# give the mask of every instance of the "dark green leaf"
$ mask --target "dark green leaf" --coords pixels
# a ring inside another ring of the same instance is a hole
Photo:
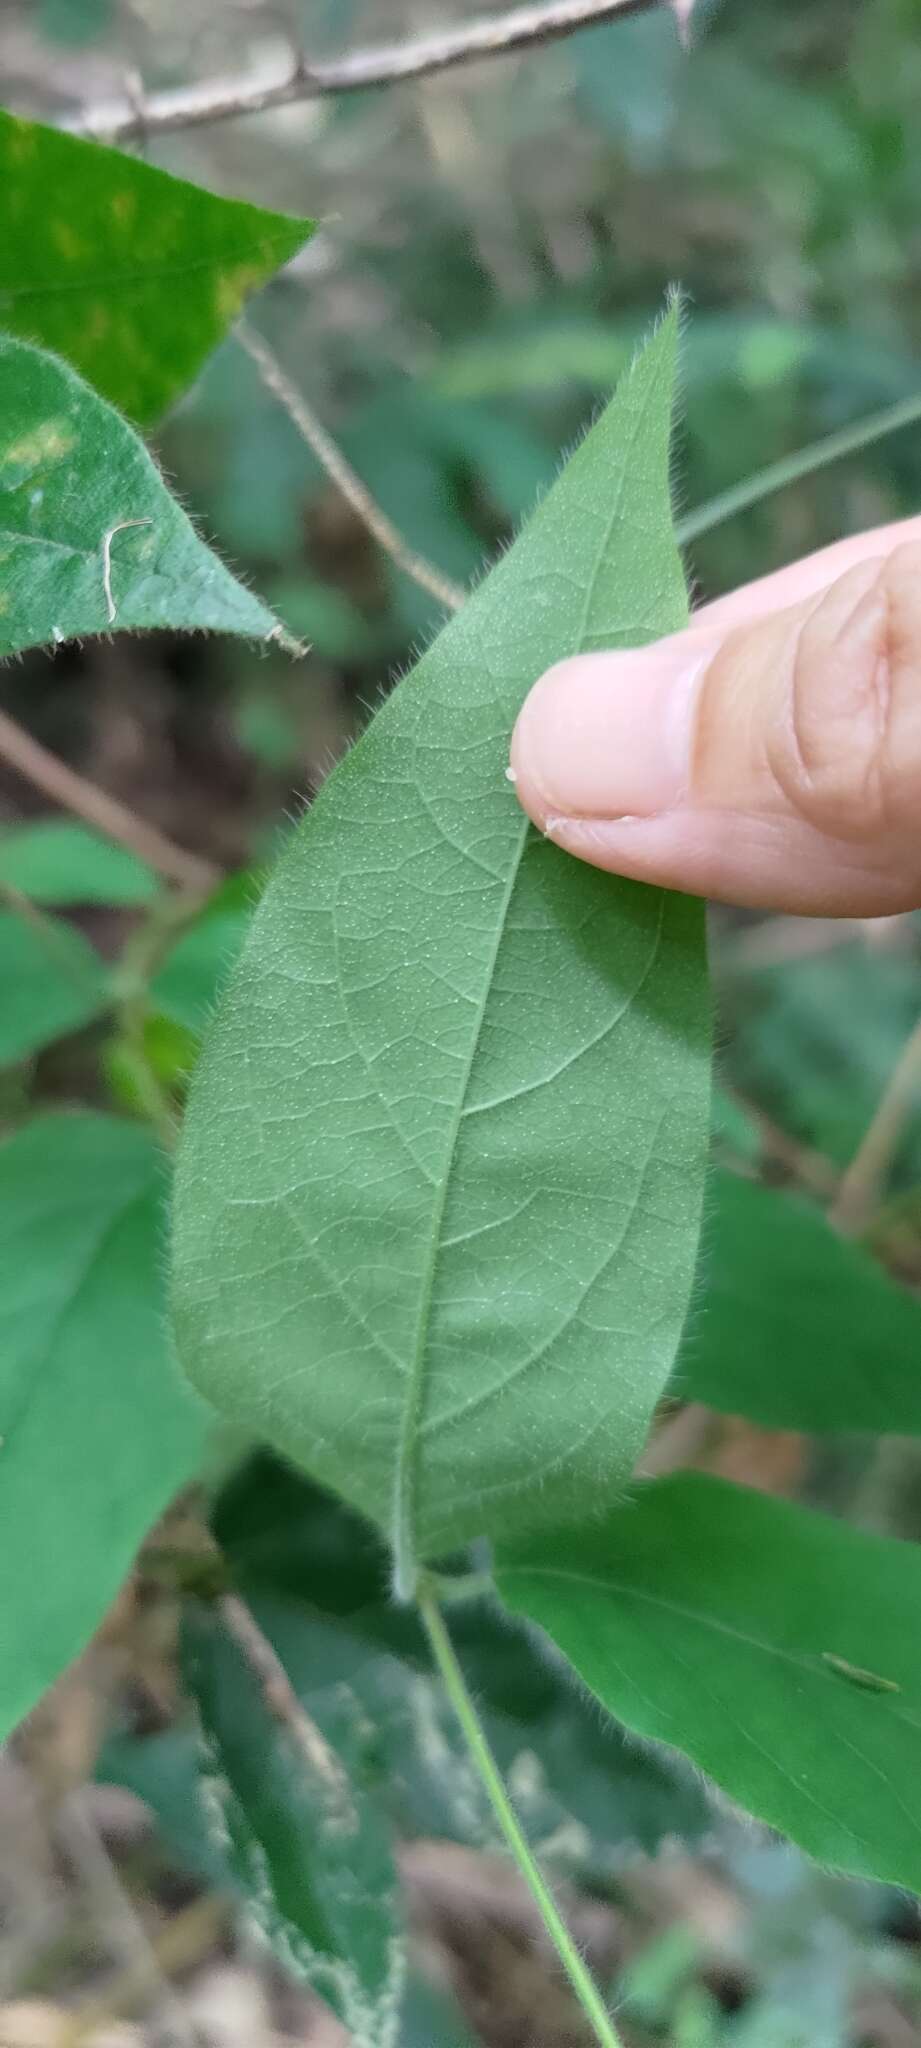
[[[219,197],[133,157],[0,112],[0,184],[4,193],[4,235],[0,250],[0,327],[58,353],[71,362],[105,398],[141,424],[155,420],[192,381],[206,357],[237,316],[245,299],[298,251],[315,224]]]
[[[327,781],[270,884],[193,1086],[178,1186],[175,1298],[182,1356],[192,1377],[222,1410],[248,1422],[390,1531],[403,1587],[415,1563],[481,1533],[583,1514],[586,1495],[626,1478],[674,1358],[696,1251],[708,1107],[708,1008],[700,905],[624,883],[568,860],[525,824],[504,775],[510,726],[529,683],[553,659],[578,648],[638,643],[680,622],[685,601],[668,506],[668,440],[676,323],[671,315],[522,537]]]
[[[282,631],[267,608],[238,583],[199,538],[184,512],[169,494],[146,448],[131,428],[62,362],[24,343],[0,337],[0,657],[37,645],[120,629],[164,627],[224,631],[267,642]]]
[[[108,997],[108,980],[102,960],[82,935],[63,922],[16,912],[0,912],[0,1065],[10,1064],[36,1053],[55,1040],[85,1026],[104,1010]]]
[[[215,1609],[192,1607],[185,1625],[185,1669],[200,1714],[211,1800],[216,1801],[226,1832],[231,1868],[283,1963],[314,1986],[344,2021],[357,2048],[389,2048],[396,2040],[403,1962],[398,1888],[388,1832],[362,1782],[373,1731],[343,1710],[336,1750],[306,1717],[301,1741],[270,1707],[258,1677]]]
[[[163,888],[158,876],[133,854],[74,820],[53,818],[9,828],[0,834],[0,882],[15,887],[36,903],[61,907],[93,904],[132,908],[149,904]]]
[[[889,1279],[871,1255],[859,1245],[841,1238],[818,1211],[794,1195],[772,1191],[724,1170],[715,1173],[710,1184],[711,1217],[702,1259],[702,1293],[679,1359],[673,1391],[725,1412],[744,1415],[772,1429],[921,1433],[921,1302]]]
[[[143,1535],[199,1463],[205,1436],[205,1412],[182,1385],[169,1352],[161,1304],[162,1174],[155,1147],[143,1129],[104,1116],[49,1114],[29,1124],[0,1147],[0,1728],[6,1734],[86,1642],[118,1590]]]
[[[921,1890],[921,1830],[914,1793],[921,1756],[921,1639],[912,1622],[921,1601],[921,1549],[863,1533],[789,1503],[694,1474],[647,1485],[600,1523],[502,1550],[498,1563],[498,1589],[511,1610],[545,1630],[605,1708],[635,1734],[682,1750],[744,1808],[788,1835],[827,1866]]]

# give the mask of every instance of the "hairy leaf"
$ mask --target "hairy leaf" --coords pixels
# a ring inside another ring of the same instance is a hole
[[[606,1709],[634,1733],[682,1750],[744,1808],[788,1835],[825,1865],[921,1891],[921,1835],[914,1792],[921,1749],[921,1642],[911,1622],[921,1600],[921,1551],[914,1545],[865,1534],[798,1506],[697,1474],[649,1484],[600,1523],[504,1548],[498,1560],[498,1588],[510,1609],[545,1630]]]
[[[339,1746],[334,1749],[306,1715],[296,1727],[283,1719],[217,1610],[192,1605],[185,1622],[185,1672],[200,1713],[209,1796],[222,1825],[233,1873],[283,1964],[312,1984],[342,2019],[356,2048],[393,2048],[397,2035],[403,1969],[400,1899],[388,1831],[363,1783],[373,1731],[342,1714]]]
[[[129,155],[0,112],[0,182],[4,195],[4,235],[0,250],[0,327],[55,351],[72,363],[104,397],[141,424],[154,421],[193,380],[205,359],[238,314],[245,299],[296,253],[313,231],[314,223],[221,198]]]
[[[117,1591],[143,1535],[198,1464],[204,1441],[204,1411],[183,1384],[171,1357],[164,1325],[161,1275],[162,1175],[155,1147],[143,1129],[100,1115],[46,1114],[0,1145],[0,1672],[0,1731],[6,1734],[86,1643]]]
[[[56,1039],[83,1028],[104,1010],[108,997],[108,978],[101,958],[85,938],[63,921],[30,917],[24,912],[0,912],[0,1065],[8,1065],[37,1053]]]
[[[867,1250],[838,1236],[821,1213],[799,1198],[766,1188],[726,1171],[717,1171],[710,1184],[711,1221],[705,1235],[699,1308],[686,1335],[675,1377],[674,1392],[725,1412],[744,1415],[772,1429],[921,1433],[921,1301],[889,1279]]]
[[[686,604],[668,504],[668,437],[677,320],[670,316],[517,544],[393,696],[325,786],[270,883],[193,1085],[176,1207],[175,1298],[180,1351],[191,1377],[219,1408],[246,1421],[390,1532],[401,1587],[411,1585],[415,1561],[483,1533],[581,1516],[587,1495],[627,1475],[673,1361],[688,1295],[698,1229],[708,1117],[708,1013],[701,906],[577,866],[526,825],[504,776],[510,728],[527,687],[550,661],[576,649],[639,643],[682,622]]]
[[[68,907],[93,904],[132,908],[147,905],[163,888],[159,878],[137,856],[73,819],[50,818],[15,826],[0,833],[0,883],[14,887],[38,904]]]
[[[165,486],[153,461],[135,432],[63,362],[22,342],[0,335],[0,657],[36,645],[119,629],[163,627],[223,631],[266,641],[281,634],[273,615],[232,576],[198,535]]]

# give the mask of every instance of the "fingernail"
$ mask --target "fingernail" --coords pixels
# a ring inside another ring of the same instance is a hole
[[[667,812],[680,803],[688,788],[693,711],[697,686],[713,650],[679,634],[641,651],[581,656],[557,665],[538,682],[522,708],[512,742],[512,767],[519,797],[537,822],[561,818],[643,818]]]

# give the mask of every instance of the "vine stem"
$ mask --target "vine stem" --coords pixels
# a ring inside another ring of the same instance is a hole
[[[458,1661],[432,1582],[423,1574],[418,1585],[417,1604],[438,1669],[476,1769],[513,1858],[532,1895],[545,1928],[575,1994],[602,2048],[625,2048],[599,1992],[560,1913],[550,1889],[530,1849],[497,1766]]]

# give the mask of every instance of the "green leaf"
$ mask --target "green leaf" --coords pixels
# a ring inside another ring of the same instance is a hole
[[[252,877],[245,872],[224,882],[170,949],[151,984],[151,996],[167,1018],[199,1037],[211,1018],[219,994],[239,954],[253,914],[256,886]]]
[[[145,1131],[102,1115],[47,1114],[0,1145],[0,1672],[0,1731],[7,1733],[87,1641],[117,1592],[145,1532],[198,1465],[204,1441],[204,1412],[180,1381],[168,1348],[161,1301],[162,1173],[155,1148]]]
[[[914,1792],[921,1754],[921,1638],[911,1622],[921,1603],[921,1552],[916,1546],[865,1534],[801,1507],[699,1475],[686,1475],[647,1485],[600,1523],[502,1549],[496,1582],[510,1610],[543,1628],[605,1708],[636,1735],[678,1748],[749,1812],[788,1835],[825,1865],[921,1891],[921,1835]]]
[[[160,893],[162,885],[159,879],[138,857],[75,820],[51,818],[12,827],[0,833],[0,883],[13,887],[38,904],[56,906],[101,905],[129,908],[145,906]]]
[[[169,494],[149,453],[133,430],[62,362],[22,342],[0,335],[0,657],[37,645],[120,629],[163,627],[223,631],[266,641],[282,634],[271,613],[232,576],[195,532],[186,515]]]
[[[177,1186],[175,1298],[181,1356],[196,1385],[389,1530],[404,1589],[416,1561],[484,1533],[582,1515],[586,1497],[627,1477],[674,1358],[693,1271],[707,1136],[709,1021],[700,905],[605,876],[571,861],[526,825],[504,776],[509,730],[527,687],[549,662],[579,648],[636,644],[680,624],[686,605],[668,505],[668,437],[677,319],[670,315],[525,533],[327,781],[270,884],[194,1082]]]
[[[434,1673],[427,1639],[413,1612],[392,1602],[388,1552],[367,1523],[273,1456],[257,1454],[224,1486],[215,1506],[212,1527],[237,1589],[274,1645],[307,1712],[331,1741],[339,1734],[346,1705],[356,1725],[374,1725],[379,1800],[399,1838],[450,1839],[480,1850],[497,1846],[495,1824],[442,1685]],[[451,1624],[500,1766],[514,1788],[518,1810],[531,1842],[556,1875],[595,1886],[610,1886],[641,1851],[655,1853],[666,1835],[696,1842],[713,1827],[713,1813],[691,1772],[647,1751],[623,1746],[590,1703],[549,1660],[536,1661],[524,1631],[510,1627],[493,1605],[479,1601],[454,1607]],[[162,1738],[122,1739],[106,1746],[103,1775],[130,1787],[151,1806],[182,1863],[214,1880],[223,1851],[196,1783],[195,1743],[178,1732]],[[235,1882],[225,1860],[222,1882]]]
[[[399,1891],[389,1833],[362,1781],[373,1732],[344,1715],[336,1750],[305,1716],[303,1740],[273,1710],[259,1679],[217,1611],[197,1604],[187,1613],[184,1636],[186,1678],[200,1713],[209,1793],[222,1817],[233,1871],[266,1935],[291,1972],[308,1980],[345,2023],[356,2048],[394,2048],[403,1968]]]
[[[38,914],[34,919],[18,912],[0,912],[0,1065],[7,1065],[28,1057],[63,1036],[83,1028],[105,1009],[108,999],[108,980],[102,960],[81,934],[64,923]]]
[[[109,401],[141,424],[155,420],[192,381],[208,355],[237,316],[248,293],[262,286],[309,239],[315,223],[218,197],[131,156],[0,112],[0,184],[4,193],[4,236],[0,251],[0,327],[61,354]]]
[[[673,1391],[722,1411],[746,1416],[770,1428],[817,1432],[843,1430],[913,1434],[921,1432],[921,1301],[891,1281],[866,1249],[837,1235],[819,1211],[793,1195],[775,1192],[726,1171],[717,1171],[710,1182],[711,1217],[702,1259],[703,1292],[679,1359]]]

